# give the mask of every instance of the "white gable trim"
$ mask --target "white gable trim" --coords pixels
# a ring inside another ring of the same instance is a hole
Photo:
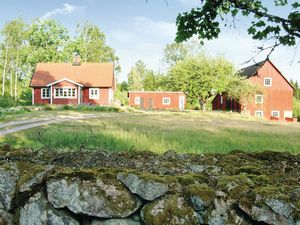
[[[83,87],[83,85],[73,81],[66,78],[63,78],[63,79],[53,82],[47,85],[47,87],[54,85],[63,81],[68,81],[70,83],[77,85],[81,87]]]

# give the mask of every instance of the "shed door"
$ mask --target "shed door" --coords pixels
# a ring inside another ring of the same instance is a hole
[[[180,110],[184,110],[185,96],[179,96],[179,108]]]
[[[143,109],[144,109],[144,98],[140,98],[140,108]]]
[[[148,100],[148,107],[149,109],[153,109],[153,100],[154,99],[150,98]]]

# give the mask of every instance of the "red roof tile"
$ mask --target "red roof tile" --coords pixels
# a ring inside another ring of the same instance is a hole
[[[30,83],[30,86],[34,87],[35,86],[46,86],[51,83],[66,78],[87,87],[112,87],[113,85],[114,69],[114,65],[111,63],[84,63],[75,66],[70,63],[38,63],[35,70]]]

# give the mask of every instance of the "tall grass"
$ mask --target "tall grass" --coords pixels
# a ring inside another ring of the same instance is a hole
[[[274,122],[252,121],[237,119],[231,119],[227,116],[215,114],[199,115],[195,116],[191,114],[169,113],[164,114],[140,115],[93,119],[86,121],[68,122],[30,130],[7,136],[4,141],[9,142],[18,147],[23,146],[30,146],[36,149],[44,148],[53,149],[73,150],[84,149],[114,151],[147,150],[162,153],[171,149],[181,153],[227,153],[233,150],[254,151],[272,150],[277,151],[288,151],[292,153],[300,153],[300,126],[294,125],[279,124]]]

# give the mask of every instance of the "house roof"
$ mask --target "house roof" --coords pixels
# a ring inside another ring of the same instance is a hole
[[[46,86],[49,84],[54,83],[61,80],[67,79],[87,87],[113,87],[114,71],[114,65],[111,63],[83,63],[80,65],[73,65],[70,63],[38,63],[35,70],[30,83],[30,87],[41,86]]]

